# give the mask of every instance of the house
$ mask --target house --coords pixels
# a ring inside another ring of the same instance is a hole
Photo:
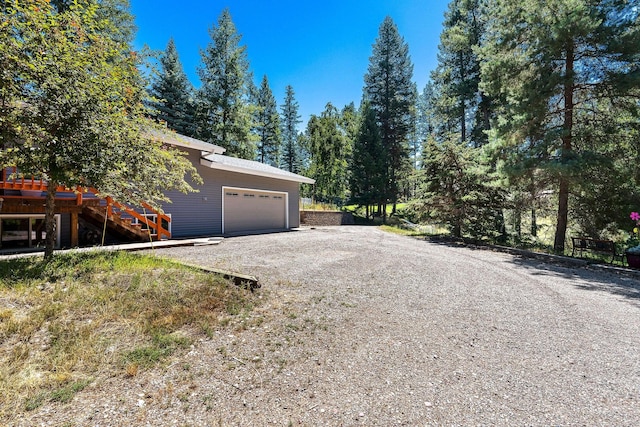
[[[186,151],[189,158],[203,180],[204,184],[197,186],[198,192],[186,194],[175,191],[167,193],[172,202],[163,206],[164,212],[171,217],[171,236],[176,238],[217,235],[229,235],[290,229],[300,226],[299,210],[300,190],[300,183],[314,184],[315,180],[258,162],[230,157],[223,155],[225,148],[176,134],[166,135],[157,136],[162,142],[176,146]]]
[[[153,132],[150,137],[163,143],[184,150],[203,180],[203,184],[195,186],[198,192],[185,194],[175,191],[166,192],[172,203],[162,205],[163,213],[157,212],[148,206],[136,209],[121,205],[109,199],[101,199],[96,196],[97,190],[84,188],[82,192],[73,192],[63,187],[56,190],[57,247],[72,247],[99,243],[102,239],[102,230],[107,230],[107,241],[148,241],[150,236],[155,239],[247,234],[286,230],[298,227],[300,223],[299,211],[300,183],[314,184],[315,180],[257,162],[224,156],[225,148],[177,134]],[[44,225],[44,192],[47,188],[46,183],[30,178],[11,179],[12,168],[3,169],[0,184],[0,250],[18,250],[43,246],[45,238]]]

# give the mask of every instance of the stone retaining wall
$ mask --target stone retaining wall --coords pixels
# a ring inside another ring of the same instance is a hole
[[[325,211],[303,210],[300,213],[300,219],[301,225],[308,226],[328,226],[349,225],[354,224],[354,219],[352,213],[348,212],[334,211]]]

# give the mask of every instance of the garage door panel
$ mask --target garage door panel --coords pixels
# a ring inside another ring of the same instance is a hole
[[[283,229],[287,227],[286,218],[287,207],[286,202],[286,193],[278,193],[245,189],[226,189],[224,192],[224,232],[229,233],[247,231],[254,231],[276,229]]]

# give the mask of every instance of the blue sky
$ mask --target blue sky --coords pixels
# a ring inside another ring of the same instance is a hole
[[[439,37],[448,0],[326,0],[318,3],[305,0],[230,0],[226,1],[206,0],[130,0],[138,29],[135,45],[139,48],[146,43],[151,49],[164,50],[170,37],[174,38],[185,71],[196,88],[200,85],[196,70],[201,61],[200,52],[210,41],[209,30],[216,22],[222,10],[228,7],[237,30],[242,36],[241,44],[245,46],[257,86],[266,73],[279,106],[283,103],[285,86],[289,85],[293,87],[303,121],[300,132],[311,114],[321,114],[328,101],[340,109],[352,101],[358,105],[362,94],[363,80],[379,27],[386,15],[391,16],[409,47],[414,69],[414,80],[421,92],[428,79],[429,74],[436,66]]]

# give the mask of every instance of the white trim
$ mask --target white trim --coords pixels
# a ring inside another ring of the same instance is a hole
[[[200,160],[201,165],[213,169],[239,173],[247,175],[266,177],[281,180],[310,184],[314,184],[316,180],[295,174],[289,175],[273,172],[248,168],[220,163],[202,157]]]
[[[289,229],[289,193],[284,191],[277,191],[260,189],[252,188],[239,187],[225,186],[221,186],[222,192],[221,196],[222,200],[222,212],[221,219],[222,217],[221,231],[223,235],[225,232],[225,194],[227,190],[238,191],[251,191],[267,193],[285,195],[285,229]]]
[[[4,219],[45,219],[45,214],[30,214],[0,214],[0,236],[2,232],[2,227],[1,220]],[[56,228],[56,241],[55,248],[58,249],[61,247],[61,214],[55,214]],[[32,230],[31,221],[29,221],[28,230],[29,242],[27,247],[32,248],[31,243]]]

